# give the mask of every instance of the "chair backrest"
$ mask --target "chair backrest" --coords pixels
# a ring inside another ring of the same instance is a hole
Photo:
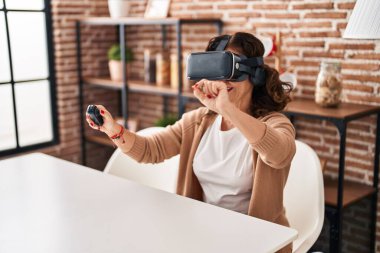
[[[300,141],[296,140],[296,153],[291,165],[289,176],[284,191],[284,203],[286,210],[286,214],[289,220],[290,226],[298,231],[298,237],[293,243],[293,252],[301,253],[302,252],[307,252],[316,241],[322,229],[324,218],[324,193],[323,178],[320,161],[315,151],[308,145]]]
[[[173,157],[164,161],[165,162],[154,164],[146,164],[137,162],[124,153],[119,149],[117,149],[110,158],[103,172],[131,180],[145,185],[170,192],[175,193],[176,191],[178,171],[179,161],[179,155]],[[146,136],[161,130],[165,128],[161,127],[151,127],[142,130],[137,133],[140,135]]]

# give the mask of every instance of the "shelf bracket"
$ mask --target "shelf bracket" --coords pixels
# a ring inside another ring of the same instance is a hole
[[[166,25],[161,25],[162,41],[162,48],[164,51],[167,47],[167,29]]]

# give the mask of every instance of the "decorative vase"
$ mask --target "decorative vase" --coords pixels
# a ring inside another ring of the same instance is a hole
[[[108,6],[111,18],[115,18],[126,17],[128,16],[129,8],[129,6],[130,4],[128,0],[108,0]]]

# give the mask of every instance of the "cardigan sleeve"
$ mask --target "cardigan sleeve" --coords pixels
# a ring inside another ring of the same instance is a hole
[[[133,135],[130,139],[131,143],[128,150],[122,151],[137,161],[143,163],[159,163],[165,160],[180,153],[180,149],[182,137],[182,120],[179,120],[173,125],[168,126],[164,129],[160,131],[149,136],[141,136],[137,134],[129,133]]]
[[[254,143],[251,143],[252,148],[257,151],[260,157],[265,163],[274,168],[279,169],[283,168],[290,164],[294,156],[296,150],[295,141],[295,130],[292,124],[286,117],[282,115],[283,116],[275,116],[268,119],[265,123],[266,128],[265,133],[261,139]]]

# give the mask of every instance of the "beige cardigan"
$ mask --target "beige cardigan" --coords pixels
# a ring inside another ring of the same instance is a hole
[[[295,153],[295,131],[293,126],[286,116],[278,112],[274,112],[266,116],[257,119],[265,123],[266,127],[265,134],[260,140],[255,143],[249,143],[252,147],[255,164],[253,165],[255,169],[251,199],[249,205],[248,215],[252,216],[282,225],[289,226],[285,213],[283,202],[283,191],[288,175],[291,161]],[[123,148],[123,152],[130,156],[139,162],[148,163],[158,163],[175,155],[180,154],[180,161],[177,188],[177,193],[181,195],[202,201],[202,189],[193,171],[193,159],[202,136],[218,115],[205,107],[200,108],[184,114],[181,120],[177,121],[174,125],[166,127],[163,131],[157,133],[151,136],[145,137],[139,136],[129,132],[127,135],[126,144]],[[291,252],[291,245],[278,252]]]

